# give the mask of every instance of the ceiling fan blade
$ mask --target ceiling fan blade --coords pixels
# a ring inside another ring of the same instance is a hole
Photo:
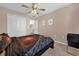
[[[31,8],[25,5],[22,5],[22,7]]]
[[[38,9],[41,11],[45,11],[47,9]]]
[[[28,11],[27,14],[30,14],[31,12],[32,11]]]

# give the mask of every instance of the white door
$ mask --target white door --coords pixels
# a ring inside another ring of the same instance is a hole
[[[18,15],[14,15],[8,14],[7,17],[7,31],[10,36],[21,36],[26,35],[26,18]]]

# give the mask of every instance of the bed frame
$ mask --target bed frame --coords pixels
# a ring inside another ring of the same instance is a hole
[[[51,42],[51,43],[46,46],[34,55],[35,56],[41,56],[46,50],[50,48],[54,49],[54,41]]]

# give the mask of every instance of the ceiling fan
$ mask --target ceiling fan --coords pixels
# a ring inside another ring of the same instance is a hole
[[[27,13],[30,13],[39,15],[39,11],[45,11],[46,9],[39,8],[37,3],[32,3],[32,6],[30,7],[26,5],[23,5],[21,6],[29,9],[30,9],[32,10]]]

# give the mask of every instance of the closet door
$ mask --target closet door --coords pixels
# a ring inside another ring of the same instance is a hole
[[[13,15],[9,14],[7,16],[7,33],[11,36],[21,36],[26,35],[26,18],[22,16],[17,15]]]

